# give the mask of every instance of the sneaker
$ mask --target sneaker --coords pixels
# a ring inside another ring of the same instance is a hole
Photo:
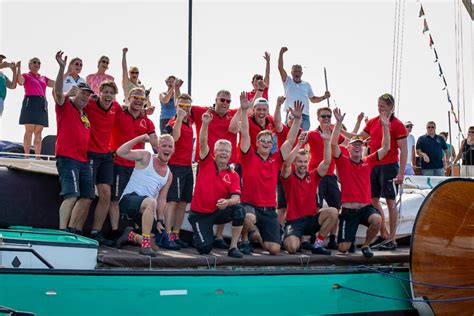
[[[369,258],[373,257],[374,254],[373,253],[370,249],[369,247],[362,247],[361,250],[364,257]]]
[[[215,239],[213,243],[213,247],[217,248],[218,249],[222,249],[226,250],[229,249],[229,244],[228,244],[223,240],[225,239]]]
[[[348,251],[350,253],[355,253],[356,251],[356,245],[353,243],[352,243]]]
[[[397,249],[397,244],[396,244],[391,241],[388,242],[379,246],[378,249],[379,250],[384,251],[392,251]]]
[[[306,242],[302,242],[301,244],[301,248],[304,250],[312,250],[314,248],[312,243],[311,243],[307,241]]]
[[[180,250],[181,248],[175,241],[170,239],[170,237],[166,231],[164,230],[163,229],[161,233],[155,232],[156,236],[155,237],[155,241],[156,245],[161,247],[162,248],[170,250]]]
[[[251,254],[252,250],[250,249],[252,249],[249,241],[242,241],[240,244],[239,248],[240,252],[247,255]]]
[[[156,257],[157,255],[157,253],[153,251],[150,247],[141,247],[139,251],[140,254],[143,255],[152,257]]]
[[[65,231],[65,232],[73,234],[77,234],[77,230],[75,228],[69,227],[63,230]]]
[[[129,226],[125,228],[124,231],[121,236],[117,239],[116,243],[116,247],[119,249],[120,249],[129,242],[128,237],[131,231],[133,231],[133,228]]]
[[[235,247],[228,250],[228,255],[229,257],[238,258],[242,258],[243,256],[243,255],[239,250],[239,249]]]
[[[385,241],[385,239],[383,239],[380,235],[371,245],[370,243],[370,247],[373,249],[377,248],[382,245]]]
[[[101,231],[99,231],[99,232],[91,234],[90,237],[90,238],[95,240],[98,241],[99,245],[103,245],[106,246],[111,247],[115,245],[115,241],[107,239],[104,237]]]
[[[179,238],[179,235],[173,234],[174,235],[174,239],[173,239],[176,244],[177,244],[182,248],[188,248],[188,243],[184,241]]]
[[[312,248],[311,250],[312,254],[327,255],[331,255],[331,251],[328,250],[323,247],[319,247],[317,248]]]

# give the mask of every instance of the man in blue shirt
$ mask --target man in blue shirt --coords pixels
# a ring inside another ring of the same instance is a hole
[[[436,134],[436,125],[434,121],[429,121],[426,126],[427,130],[427,133],[419,138],[416,145],[416,149],[417,155],[421,157],[421,167],[422,175],[427,176],[444,176],[447,158],[447,145],[444,139],[440,136]]]

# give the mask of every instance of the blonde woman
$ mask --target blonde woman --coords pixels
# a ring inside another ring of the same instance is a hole
[[[74,86],[76,86],[80,83],[86,83],[86,81],[79,75],[81,71],[83,66],[83,62],[82,61],[79,57],[74,57],[69,63],[68,68],[65,74],[65,78],[63,88],[63,92],[66,93]]]
[[[114,77],[106,73],[109,67],[109,63],[110,63],[109,57],[104,55],[99,58],[97,66],[98,70],[95,74],[90,74],[86,77],[86,81],[87,83],[91,88],[94,92],[94,94],[98,96],[100,92],[100,87],[101,83],[107,80],[114,81]]]

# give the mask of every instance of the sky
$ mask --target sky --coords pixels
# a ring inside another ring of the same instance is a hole
[[[241,90],[250,91],[252,74],[264,72],[265,62],[262,56],[266,50],[271,54],[271,72],[269,98],[272,113],[277,96],[283,95],[283,88],[277,67],[278,53],[282,45],[289,49],[285,56],[285,67],[289,73],[292,64],[303,64],[303,80],[308,81],[318,96],[325,92],[323,68],[327,69],[329,89],[332,95],[331,106],[336,105],[347,113],[345,123],[351,129],[358,114],[363,112],[370,117],[377,116],[377,97],[391,90],[395,10],[395,1],[194,1],[193,14],[193,60],[192,97],[196,105],[213,105],[217,90],[226,89],[232,92],[232,107],[239,107],[238,97]],[[69,58],[81,57],[84,63],[82,77],[95,73],[98,59],[102,54],[110,57],[109,74],[114,76],[121,90],[121,55],[123,46],[129,48],[128,64],[138,66],[140,70],[140,78],[147,88],[152,87],[152,103],[159,107],[158,95],[165,90],[165,78],[172,74],[184,80],[187,88],[187,60],[188,12],[187,1],[17,1],[0,0],[0,53],[7,55],[7,61],[22,61],[22,71],[26,73],[28,60],[35,56],[42,60],[40,74],[55,79],[58,69],[54,56],[57,50],[63,50]],[[427,120],[437,122],[439,132],[448,128],[447,114],[449,107],[427,35],[422,33],[423,21],[418,16],[420,5],[417,1],[407,1],[405,8],[399,105],[396,112],[402,121],[411,120],[415,125],[413,133],[416,137],[424,134]],[[473,25],[462,7],[464,85],[458,98],[456,59],[454,1],[423,1],[424,10],[454,104],[464,96],[465,110],[461,110],[462,129],[474,124],[473,87]],[[24,129],[18,122],[24,92],[23,87],[8,91],[0,132],[0,139],[22,141]],[[43,135],[57,134],[52,89],[47,89],[50,127],[44,130]],[[312,128],[316,127],[316,109],[324,104],[312,104],[310,111]],[[151,118],[158,127],[159,109]],[[117,100],[124,100],[121,91]],[[11,77],[11,72],[7,69],[5,73]]]

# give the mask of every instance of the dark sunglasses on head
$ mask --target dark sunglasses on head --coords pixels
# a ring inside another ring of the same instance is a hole
[[[392,104],[394,104],[394,99],[392,95],[387,93],[386,93],[382,95],[381,98],[382,100],[387,101]]]
[[[231,100],[230,99],[220,98],[219,97],[220,102],[226,103],[229,104],[231,103]]]
[[[332,118],[332,115],[330,114],[323,114],[318,117],[325,119],[328,118]]]

